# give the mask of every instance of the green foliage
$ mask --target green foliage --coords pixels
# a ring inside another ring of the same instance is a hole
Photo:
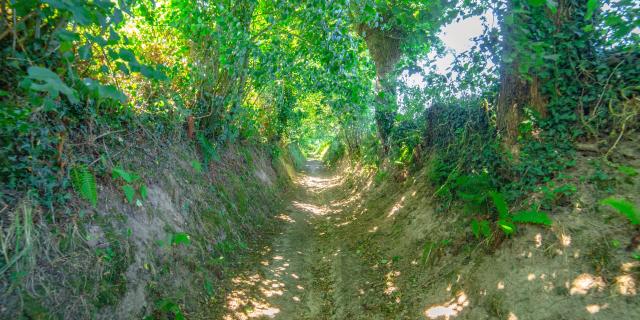
[[[297,143],[292,143],[287,146],[287,148],[288,152],[291,157],[294,167],[298,170],[302,170],[304,167],[306,162],[306,158],[299,147]]]
[[[170,313],[173,315],[173,319],[178,320],[184,320],[186,319],[184,315],[181,310],[180,306],[172,300],[168,299],[161,299],[163,300],[159,300],[156,304],[157,309],[163,312]]]
[[[202,164],[198,161],[197,160],[193,160],[192,162],[191,160],[191,165],[195,172],[200,173],[202,173]]]
[[[328,165],[332,165],[336,163],[343,158],[346,152],[345,145],[339,139],[335,139],[330,141],[321,153],[320,156],[323,162]]]
[[[219,155],[218,155],[216,146],[210,142],[206,136],[202,134],[197,134],[197,141],[204,158],[204,162],[205,168],[209,164],[211,160],[220,161]]]
[[[112,177],[113,179],[117,179],[119,178],[130,184],[135,182],[140,179],[140,176],[132,172],[127,171],[119,167],[117,167],[112,169]]]
[[[640,210],[632,203],[626,200],[613,197],[609,197],[600,201],[600,204],[609,206],[617,210],[621,214],[628,218],[632,225],[640,225]]]
[[[90,202],[96,208],[98,199],[97,188],[95,176],[93,174],[86,165],[78,165],[73,167],[70,171],[71,180],[74,188],[82,198]]]
[[[130,204],[136,203],[136,205],[141,206],[142,204],[141,200],[145,200],[147,196],[148,191],[146,186],[143,182],[140,176],[132,172],[123,169],[118,167],[112,169],[112,178],[115,180],[120,180],[124,182],[124,183],[121,187],[126,200]],[[135,199],[136,193],[139,195],[139,199]]]
[[[491,234],[491,230],[490,225],[488,221],[484,220],[473,219],[471,223],[472,232],[477,239],[479,239],[482,237],[488,238]]]
[[[183,245],[188,246],[191,242],[191,238],[187,233],[181,232],[176,233],[172,234],[171,239],[171,244],[175,246],[179,245]]]
[[[539,211],[533,210],[527,210],[521,211],[515,213],[511,218],[512,221],[518,223],[524,223],[539,224],[548,226],[552,226],[552,222],[547,214]]]
[[[499,216],[499,217],[503,219],[508,217],[509,213],[508,205],[505,199],[503,194],[499,193],[500,192],[491,191],[489,194],[498,212]]]
[[[133,186],[127,184],[122,186],[122,190],[124,194],[126,199],[127,199],[128,203],[133,203],[134,197],[136,192]]]
[[[634,176],[638,175],[638,172],[635,168],[622,165],[621,165],[617,167],[617,169],[618,171],[623,174],[630,177],[634,177]]]
[[[51,98],[57,98],[60,92],[64,94],[72,102],[77,103],[78,100],[74,91],[65,84],[62,81],[57,74],[46,68],[33,66],[28,68],[28,79],[36,81],[30,84],[30,89],[43,92],[48,92]]]

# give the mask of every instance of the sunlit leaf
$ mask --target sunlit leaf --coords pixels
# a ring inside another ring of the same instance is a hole
[[[174,233],[172,236],[171,243],[174,245],[178,245],[182,244],[185,245],[189,245],[190,243],[190,237],[187,233],[181,232],[177,233]]]
[[[552,225],[552,221],[546,213],[534,210],[529,210],[525,211],[520,211],[512,216],[512,221],[518,223],[524,223],[541,224],[549,226]]]
[[[133,187],[133,186],[127,184],[122,186],[122,189],[126,198],[128,202],[129,203],[133,203],[134,198],[135,194],[135,190]]]
[[[615,197],[610,197],[600,201],[600,204],[609,206],[615,209],[620,213],[628,218],[630,222],[634,225],[640,225],[640,210],[632,203],[624,199],[614,198]]]
[[[598,0],[588,0],[587,3],[587,9],[585,14],[585,18],[586,20],[590,20],[592,17],[598,5]]]

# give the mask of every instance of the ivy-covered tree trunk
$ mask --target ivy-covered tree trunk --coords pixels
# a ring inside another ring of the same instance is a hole
[[[596,59],[593,43],[588,40],[591,20],[584,17],[593,14],[593,7],[590,14],[586,2],[581,0],[560,0],[554,6],[544,5],[532,6],[530,1],[516,1],[507,2],[501,27],[503,35],[500,87],[496,109],[497,119],[497,127],[503,138],[503,142],[508,146],[514,146],[517,141],[519,126],[523,119],[525,108],[529,108],[543,119],[549,115],[548,124],[557,126],[560,122],[564,123],[575,118],[574,112],[578,112],[579,108],[577,98],[582,94],[580,89],[582,72],[577,71],[589,69],[588,64]]]
[[[359,27],[359,31],[363,36],[365,40],[369,51],[374,61],[376,69],[376,89],[377,93],[376,98],[375,117],[378,135],[383,146],[384,153],[387,153],[389,149],[389,135],[391,132],[397,112],[396,87],[395,75],[393,71],[396,64],[401,58],[401,46],[402,38],[400,32],[391,30],[387,31],[373,28],[364,25]]]
[[[508,1],[502,20],[501,27],[503,37],[502,44],[502,62],[500,68],[500,87],[496,107],[496,125],[506,145],[513,145],[517,141],[519,124],[522,120],[524,108],[529,107],[534,109],[544,116],[546,112],[544,100],[540,93],[539,81],[536,75],[530,75],[529,80],[521,74],[523,55],[524,49],[516,47],[529,40],[523,32],[518,20],[527,20],[523,13],[515,13],[514,7],[519,5],[517,1],[513,2]]]

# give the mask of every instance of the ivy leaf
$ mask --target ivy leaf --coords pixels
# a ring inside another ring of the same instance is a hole
[[[598,0],[588,0],[587,5],[587,10],[585,15],[585,19],[588,20],[589,20],[592,18],[596,8],[597,8],[598,2]]]
[[[122,186],[122,189],[128,202],[129,203],[133,203],[133,201],[135,194],[135,190],[132,186],[127,184]]]
[[[28,68],[28,78],[40,82],[31,83],[30,89],[42,92],[48,92],[53,98],[58,97],[59,93],[63,93],[73,103],[77,103],[78,99],[75,95],[75,91],[68,87],[60,78],[57,74],[46,68],[34,66]]]

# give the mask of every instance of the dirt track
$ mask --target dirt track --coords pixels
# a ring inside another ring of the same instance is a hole
[[[300,175],[296,182],[297,188],[286,210],[277,217],[285,225],[271,245],[263,248],[259,263],[254,270],[247,271],[233,279],[234,288],[227,300],[227,313],[223,319],[384,319],[380,310],[375,310],[379,304],[372,301],[376,299],[377,294],[373,294],[366,276],[371,271],[361,266],[354,250],[350,250],[343,240],[349,235],[339,228],[344,215],[348,215],[345,198],[349,193],[340,176],[326,172],[319,161],[310,160],[304,173]]]

